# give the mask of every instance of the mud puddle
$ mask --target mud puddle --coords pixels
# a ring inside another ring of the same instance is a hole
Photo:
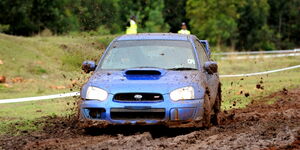
[[[45,119],[46,126],[40,131],[20,136],[4,136],[0,137],[0,149],[93,149],[268,149],[272,150],[277,149],[300,149],[300,89],[296,89],[289,91],[285,89],[284,90],[274,93],[252,104],[248,107],[244,109],[234,109],[223,113],[222,118],[221,125],[205,129],[201,128],[179,129],[170,129],[160,126],[116,126],[105,129],[92,130],[92,132],[85,132],[77,126],[77,122],[76,117],[64,118],[54,117]],[[272,106],[263,104],[271,99],[277,100]]]

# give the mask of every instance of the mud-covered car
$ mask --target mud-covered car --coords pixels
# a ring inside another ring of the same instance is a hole
[[[198,40],[195,35],[149,33],[143,34],[125,35],[118,37],[111,42],[97,65],[92,61],[85,61],[82,66],[83,70],[88,73],[93,71],[93,74],[88,81],[81,89],[81,95],[82,101],[80,107],[81,120],[121,125],[122,124],[131,125],[140,124],[147,125],[162,124],[171,127],[209,126],[218,123],[218,114],[220,110],[221,96],[220,83],[218,73],[218,67],[216,62],[211,61],[209,46],[207,40]]]

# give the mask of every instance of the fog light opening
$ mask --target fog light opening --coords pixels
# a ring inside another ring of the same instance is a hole
[[[89,113],[88,113],[90,117],[90,118],[95,119],[101,119],[102,117],[103,112],[105,112],[105,110],[103,109],[95,108],[91,108],[87,110],[89,110]]]

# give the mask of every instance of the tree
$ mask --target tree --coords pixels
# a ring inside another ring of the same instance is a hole
[[[187,16],[190,20],[190,24],[192,28],[192,33],[198,35],[199,38],[203,39],[207,39],[214,45],[220,46],[223,43],[229,41],[231,45],[234,45],[234,40],[237,35],[237,24],[236,20],[240,17],[237,12],[237,8],[238,0],[221,0],[223,1],[215,0],[188,0],[186,8]]]
[[[113,24],[119,19],[118,14],[118,9],[117,5],[116,5],[118,1],[114,0],[80,0],[80,5],[76,12],[78,16],[80,24],[81,30],[84,31],[96,30],[99,26],[103,26],[112,27],[112,23]]]
[[[168,32],[169,30],[169,26],[164,20],[163,11],[165,6],[164,5],[164,1],[162,0],[159,1],[155,0],[128,0],[124,1],[120,0],[118,4],[119,4],[120,9],[121,8],[119,12],[120,16],[120,24],[125,31],[126,24],[128,23],[130,16],[136,16],[138,25],[138,32]]]
[[[2,12],[0,14],[0,24],[8,24],[10,27],[8,33],[13,34],[25,35],[29,35],[33,32],[34,32],[38,31],[34,23],[30,18],[29,13],[32,8],[32,0],[23,1],[21,0],[9,1],[11,0],[4,0],[0,1],[0,7]]]
[[[274,33],[272,29],[268,26],[267,21],[269,14],[269,5],[267,1],[268,0],[245,0],[245,4],[239,5],[238,12],[240,14],[240,18],[238,20],[238,32],[239,34],[238,39],[237,48],[241,50],[243,49],[252,50],[257,50],[262,49],[267,50],[276,48],[275,47],[273,40],[274,42]]]
[[[148,6],[145,9],[146,12],[148,12],[148,18],[146,22],[145,23],[145,27],[144,31],[149,32],[168,32],[170,27],[169,26],[164,20],[163,13],[164,5],[164,1],[158,0],[160,1],[154,0],[152,2],[151,0],[149,4],[148,2]]]
[[[56,33],[63,33],[74,29],[78,24],[76,19],[74,18],[72,13],[65,7],[69,0],[16,0],[12,1],[8,0],[2,0],[0,3],[0,7],[3,12],[0,16],[0,24],[8,24],[10,27],[8,33],[12,34],[21,35],[32,35],[37,33],[47,28]]]
[[[141,32],[142,30],[145,26],[146,17],[148,13],[145,11],[145,7],[146,7],[149,0],[129,0],[123,1],[125,0],[120,0],[118,4],[120,8],[119,11],[120,16],[119,19],[120,25],[123,30],[124,31],[125,31],[127,23],[129,22],[129,18],[132,16],[136,16],[137,20],[138,28],[138,32]]]
[[[186,22],[193,33],[202,39],[208,39],[212,45],[223,46],[231,46],[240,50],[269,50],[277,48],[284,49],[296,47],[300,45],[300,0],[195,0],[97,0],[0,0],[0,31],[11,34],[28,36],[36,34],[46,29],[49,29],[56,34],[67,33],[71,31],[96,31],[95,34],[107,34],[124,33],[130,16],[137,16],[138,32],[177,32],[180,28],[181,22]]]
[[[277,46],[277,47],[282,49],[293,48],[300,45],[300,11],[299,12],[300,5],[300,1],[298,0],[268,0],[268,2],[270,6],[270,15],[268,19],[268,23],[271,29],[275,31],[275,38]]]
[[[164,6],[165,6],[163,11],[164,19],[165,17],[165,22],[170,25],[170,32],[177,33],[179,29],[180,31],[181,25],[181,23],[184,22],[187,24],[189,21],[188,17],[187,19],[186,16],[186,12],[185,7],[186,9],[186,4],[187,0],[164,0]]]
[[[74,15],[71,10],[67,7],[66,6],[71,3],[72,0],[33,0],[32,5],[33,6],[29,13],[30,14],[30,18],[35,24],[38,29],[38,32],[46,28],[50,29],[52,32],[57,33],[62,33],[78,29],[79,25],[77,18]],[[77,1],[73,1],[74,4]]]

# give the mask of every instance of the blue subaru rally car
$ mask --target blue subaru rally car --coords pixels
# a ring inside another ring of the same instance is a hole
[[[91,120],[95,122],[100,122],[108,124],[127,125],[133,125],[138,124],[149,125],[162,124],[171,127],[209,126],[218,123],[218,114],[220,110],[221,96],[220,83],[218,73],[218,67],[216,62],[211,61],[209,45],[206,40],[198,40],[196,36],[191,35],[164,33],[146,33],[142,34],[124,35],[113,40],[106,50],[98,64],[92,61],[85,61],[81,68],[87,73],[93,71],[93,74],[88,81],[81,89],[81,95],[82,101],[80,105],[80,116],[82,120]]]

